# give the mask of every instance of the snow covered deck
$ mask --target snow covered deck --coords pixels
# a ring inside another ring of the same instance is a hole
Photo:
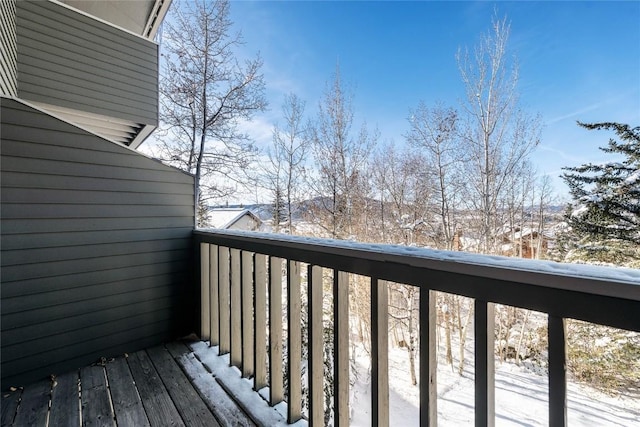
[[[276,425],[284,423],[277,409],[269,407],[259,395],[251,392],[251,386],[241,379],[236,369],[228,366],[215,350],[200,342],[189,343],[192,348],[181,342],[175,342],[126,355],[61,375],[3,394],[1,426],[55,426],[70,425],[131,426],[237,426]],[[228,387],[234,390],[234,399],[227,393]],[[252,419],[243,409],[251,407]]]

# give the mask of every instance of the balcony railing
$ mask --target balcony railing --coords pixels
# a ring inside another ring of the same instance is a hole
[[[244,377],[253,378],[255,391],[269,386],[269,405],[275,405],[284,400],[283,353],[283,329],[287,331],[288,422],[292,423],[302,418],[301,359],[301,266],[306,265],[307,288],[309,423],[316,426],[323,425],[323,269],[332,270],[334,342],[334,426],[349,425],[349,272],[370,278],[372,425],[385,426],[389,423],[388,332],[388,288],[386,281],[415,286],[430,296],[419,298],[420,339],[419,344],[420,426],[436,425],[437,412],[436,343],[436,291],[474,298],[475,426],[490,426],[495,424],[494,379],[494,304],[498,303],[548,313],[549,426],[567,425],[565,319],[570,318],[640,332],[640,271],[591,267],[403,247],[267,234],[199,230],[194,233],[200,249],[201,273],[201,337],[219,348],[219,354],[230,353],[230,363],[240,369]],[[282,263],[286,265],[287,322],[282,325]]]

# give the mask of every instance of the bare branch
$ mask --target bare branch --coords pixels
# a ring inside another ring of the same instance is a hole
[[[162,44],[163,67],[161,71],[160,88],[161,123],[166,131],[163,141],[163,158],[170,163],[195,175],[198,202],[210,199],[213,195],[228,194],[225,184],[219,184],[224,188],[216,189],[216,176],[226,181],[242,182],[246,178],[239,173],[256,153],[252,143],[238,128],[238,119],[250,120],[254,113],[265,110],[264,80],[260,71],[262,62],[259,56],[241,66],[237,61],[235,51],[243,42],[240,34],[230,34],[232,22],[229,17],[229,0],[194,0],[190,1],[175,1],[170,12],[172,17],[166,21]]]

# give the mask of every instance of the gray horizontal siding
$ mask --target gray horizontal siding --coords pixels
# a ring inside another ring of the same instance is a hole
[[[87,365],[88,361],[97,362],[102,355],[110,354],[119,355],[131,351],[131,348],[145,348],[156,345],[166,339],[165,334],[156,334],[157,330],[170,328],[173,322],[173,318],[165,318],[149,323],[134,326],[127,330],[119,329],[110,334],[83,341],[67,347],[54,349],[24,356],[20,359],[11,361],[3,365],[3,369],[18,372],[28,371],[30,373],[17,377],[11,377],[5,378],[3,383],[8,387],[15,382],[14,378],[22,379],[37,378],[43,377],[43,375],[36,376],[36,371],[29,371],[33,366],[38,366],[41,373],[49,373],[59,372],[60,367],[65,367],[67,371],[75,367]]]
[[[48,294],[46,297],[51,299],[51,304],[55,304],[57,292],[68,290],[77,290],[84,287],[93,286],[113,286],[113,284],[128,280],[135,280],[153,276],[177,273],[181,274],[189,268],[190,257],[182,260],[172,260],[168,262],[159,259],[157,263],[139,265],[115,266],[108,271],[100,270],[70,273],[43,278],[39,277],[6,283],[6,295],[3,290],[3,301],[12,298],[22,298],[28,295],[32,297],[39,294]],[[15,320],[16,324],[28,324],[32,320],[26,318]],[[27,300],[15,302],[11,305],[20,304],[28,304]]]
[[[114,205],[108,204],[109,200],[105,199],[103,204],[83,204],[79,203],[55,204],[19,203],[21,204],[2,204],[0,210],[2,217],[9,220],[16,219],[47,219],[80,218],[133,218],[149,216],[154,217],[187,217],[190,212],[189,206],[157,205]]]
[[[65,204],[69,199],[69,197],[81,198],[84,204],[99,204],[104,202],[104,196],[99,192],[57,189],[25,188],[18,189],[7,189],[1,196],[2,203],[32,203],[35,199],[38,203],[55,204]],[[113,193],[110,201],[112,204],[125,205],[150,205],[157,201],[157,196],[153,194],[143,194],[132,192]],[[188,195],[176,194],[168,201],[167,205],[184,206],[189,204]]]
[[[156,126],[158,113],[157,81],[158,63],[158,48],[156,44],[72,10],[60,4],[47,1],[19,1],[16,7],[16,25],[18,96],[25,99],[133,121],[137,123]]]
[[[113,166],[107,165],[92,165],[88,163],[58,160],[55,159],[56,155],[61,159],[68,157],[71,161],[73,155],[86,155],[86,150],[80,151],[65,149],[55,148],[50,150],[49,147],[41,147],[36,144],[21,143],[16,141],[4,141],[5,136],[3,133],[3,152],[13,152],[14,148],[21,146],[23,152],[27,157],[29,152],[42,152],[51,151],[51,159],[28,158],[22,157],[21,153],[17,152],[12,156],[15,158],[15,165],[11,165],[11,172],[23,172],[19,168],[24,167],[26,163],[33,162],[37,168],[36,171],[46,170],[49,174],[59,176],[61,175],[68,176],[66,170],[72,169],[74,176],[94,178],[110,178],[109,172],[115,170],[120,174],[118,177],[134,181],[146,181],[163,182],[161,181],[155,181],[154,178],[162,178],[166,175],[162,171],[145,169],[141,170],[137,173],[128,167]],[[64,152],[69,152],[69,156],[64,156]]]
[[[153,296],[152,298],[131,304],[121,305],[105,310],[96,311],[82,315],[51,321],[51,325],[46,325],[49,333],[34,339],[12,345],[3,345],[3,363],[8,364],[23,363],[24,356],[38,357],[51,351],[75,345],[81,344],[86,341],[95,339],[103,335],[108,335],[122,331],[133,325],[140,326],[162,320],[173,318],[172,310],[175,306],[174,299],[180,297],[178,293],[169,291],[164,292],[164,297]],[[103,354],[107,357],[114,355]]]
[[[180,184],[185,186],[193,185],[192,178],[175,169],[169,169],[160,162],[149,159],[141,165],[138,154],[130,150],[123,150],[117,144],[105,144],[101,138],[87,138],[87,132],[74,126],[60,127],[60,121],[22,104],[18,104],[3,113],[3,141],[2,152],[19,162],[23,159],[42,162],[26,172],[21,165],[6,164],[8,171],[19,173],[40,174],[40,168],[44,168],[49,175],[58,176],[62,170],[64,176],[94,178],[118,179],[127,177],[132,181],[151,181],[155,183]],[[100,153],[100,163],[95,161],[91,153]],[[47,136],[47,140],[41,139],[44,132]],[[116,168],[117,174],[111,172]],[[76,165],[70,168],[71,163]]]
[[[178,227],[182,228],[189,225],[189,220],[184,217],[164,217],[160,218],[152,217],[144,218],[115,218],[47,219],[36,219],[2,220],[7,229],[2,232],[7,235],[20,233],[25,234],[36,233],[63,232],[73,233],[79,230],[88,231],[128,230],[149,229],[161,229],[173,227]]]
[[[0,56],[0,94],[11,96],[17,96],[17,74],[15,16],[16,15],[15,6],[15,0],[2,0],[0,3],[0,52],[3,52]]]
[[[31,264],[56,263],[60,261],[64,261],[70,258],[77,260],[100,258],[109,256],[122,255],[144,254],[152,252],[162,252],[189,249],[190,243],[181,238],[169,239],[139,241],[102,244],[88,244],[80,246],[61,246],[50,248],[33,248],[14,250],[3,255],[2,263],[3,267],[12,266],[19,266]]]
[[[168,286],[166,289],[158,288],[154,292],[138,293],[139,296],[148,298],[132,303],[119,304],[118,306],[103,310],[97,310],[82,315],[72,316],[67,316],[61,319],[51,321],[39,328],[36,326],[24,328],[24,332],[34,332],[33,339],[27,340],[10,345],[3,345],[3,363],[9,363],[22,358],[26,354],[36,355],[98,337],[107,331],[125,330],[127,326],[138,323],[148,323],[148,321],[138,322],[134,320],[144,314],[151,314],[146,318],[172,318],[171,310],[174,305],[173,298],[180,296]],[[115,322],[128,323],[119,325]],[[17,333],[9,337],[14,338]]]
[[[15,250],[53,248],[72,246],[77,246],[96,245],[110,243],[116,243],[120,244],[132,241],[149,241],[154,240],[157,236],[159,231],[162,231],[164,238],[169,239],[181,238],[192,229],[192,226],[178,228],[148,229],[119,230],[97,231],[67,232],[65,233],[51,232],[46,233],[14,234],[2,235],[0,241],[0,247],[6,250]]]
[[[102,356],[107,357],[153,345],[191,331],[193,308],[193,177],[84,131],[14,100],[1,98],[1,116],[2,120],[0,257],[2,358],[2,389],[90,363]]]
[[[167,268],[148,270],[146,277],[139,271],[136,276],[111,282],[95,283],[87,286],[81,282],[83,286],[33,294],[28,298],[14,297],[6,297],[3,302],[3,312],[7,317],[8,326],[12,328],[22,327],[31,325],[35,328],[47,329],[48,325],[40,325],[36,320],[44,314],[52,319],[66,319],[95,311],[111,308],[115,302],[124,305],[130,304],[131,296],[146,293],[148,298],[152,295],[156,296],[156,293],[167,289],[172,290],[171,285],[188,266],[185,262],[181,264],[171,265]],[[30,333],[20,336],[16,334],[14,343],[30,340],[32,336],[38,337]],[[25,311],[31,311],[32,316],[28,318],[20,314]],[[74,304],[70,307],[71,302],[83,302],[83,304]],[[6,336],[12,336],[13,331],[8,331]],[[134,302],[139,298],[133,298]]]
[[[37,279],[45,279],[63,275],[85,273],[96,271],[108,272],[112,269],[117,269],[132,265],[138,266],[168,262],[184,254],[184,250],[162,251],[137,254],[115,255],[77,259],[71,258],[54,262],[29,263],[29,251],[22,254],[24,263],[20,265],[2,265],[2,283],[7,286],[8,294],[12,288],[10,282]],[[31,288],[23,286],[21,290],[22,294],[29,294],[33,292]],[[118,245],[113,245],[113,249],[115,252]]]
[[[59,175],[49,175],[41,173],[25,173],[16,171],[10,172],[8,170],[4,177],[7,181],[9,185],[15,185],[19,182],[20,188],[31,189],[60,189],[96,191],[127,192],[140,192],[146,189],[153,193],[161,193],[166,190],[165,194],[178,195],[193,185],[181,183],[155,182],[149,181],[121,181],[116,179],[75,176]]]

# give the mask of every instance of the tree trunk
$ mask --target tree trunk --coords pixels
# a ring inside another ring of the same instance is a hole
[[[525,318],[523,322],[518,343],[515,350],[516,356],[516,364],[520,366],[520,356],[522,345],[523,338],[526,327],[530,313],[530,310],[526,310],[525,314]]]
[[[445,328],[445,343],[446,357],[446,361],[449,365],[453,366],[452,352],[451,337],[451,325],[450,312],[451,308],[450,304],[446,304],[444,312]],[[450,297],[447,298],[450,300]]]
[[[461,303],[462,302],[458,300],[462,297],[455,297],[458,299],[457,303],[458,324],[459,330],[459,350],[460,354],[458,372],[461,377],[464,372],[465,353],[466,336],[467,328],[470,322],[473,313],[473,309],[470,304],[469,309],[464,325],[462,322]]]
[[[417,385],[417,380],[415,366],[415,333],[413,323],[413,290],[409,290],[408,307],[408,324],[409,342],[407,346],[408,353],[409,359],[409,367],[411,382],[412,385]]]
[[[500,362],[504,362],[504,354],[502,342],[503,341],[503,323],[502,314],[503,310],[499,310],[498,313],[498,334],[500,350]]]
[[[411,385],[416,386],[417,384],[417,380],[415,366],[415,362],[414,339],[413,335],[410,335],[408,348],[409,358],[409,366],[411,381]]]

